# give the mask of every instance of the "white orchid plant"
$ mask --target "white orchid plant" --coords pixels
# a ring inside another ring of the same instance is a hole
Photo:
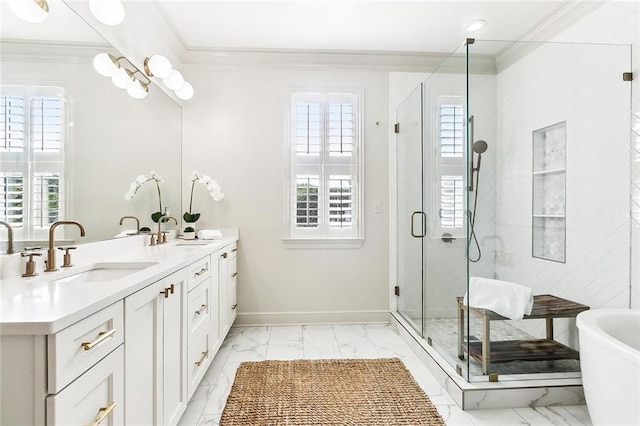
[[[134,197],[142,185],[150,181],[155,181],[157,189],[159,202],[159,210],[151,215],[153,221],[156,223],[163,214],[161,192],[160,187],[160,183],[165,182],[155,171],[151,171],[146,175],[140,175],[131,183],[129,191],[125,195],[125,199],[129,201],[134,198]]]
[[[189,211],[184,213],[183,218],[185,222],[192,223],[196,222],[200,218],[200,213],[192,213],[193,194],[196,182],[204,185],[209,192],[209,195],[216,201],[220,201],[225,197],[219,184],[209,176],[193,170],[189,177],[189,178],[192,183],[191,188]]]

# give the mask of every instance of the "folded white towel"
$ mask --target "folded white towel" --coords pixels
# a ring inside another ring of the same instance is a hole
[[[479,277],[471,277],[469,284],[469,293],[464,296],[464,304],[468,302],[469,306],[474,307],[488,309],[498,314],[510,319],[521,319],[526,315],[531,314],[533,303],[533,296],[531,288],[510,282]]]
[[[197,239],[208,240],[221,239],[222,235],[221,231],[217,230],[199,230],[197,234]]]

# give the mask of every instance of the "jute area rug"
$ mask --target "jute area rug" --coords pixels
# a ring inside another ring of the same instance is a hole
[[[432,403],[410,374],[400,359],[309,360],[244,362],[238,368],[232,388],[220,420],[220,426],[289,425],[293,426],[338,425],[368,426],[375,425],[393,426],[445,425],[443,420]]]

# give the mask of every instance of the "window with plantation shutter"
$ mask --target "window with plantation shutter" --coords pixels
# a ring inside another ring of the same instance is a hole
[[[290,141],[289,145],[290,175],[288,182],[287,233],[284,239],[319,240],[361,239],[362,234],[362,221],[360,217],[361,179],[359,117],[358,92],[322,91],[301,91],[291,93],[290,115]]]
[[[51,224],[63,217],[64,211],[64,144],[66,135],[64,89],[56,87],[9,86],[0,86],[0,121],[2,122],[0,130],[0,219],[12,225],[16,238],[26,240],[43,238]]]
[[[447,232],[457,236],[463,236],[464,228],[464,209],[465,204],[464,181],[464,165],[465,123],[466,119],[465,115],[464,98],[455,96],[440,96],[437,102],[437,115],[436,119],[437,127],[435,142],[437,146],[436,174],[436,186],[435,191],[439,213],[439,232]]]

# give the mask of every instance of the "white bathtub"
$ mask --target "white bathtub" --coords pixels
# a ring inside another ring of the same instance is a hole
[[[580,360],[584,392],[590,417],[594,425],[640,425],[640,310],[618,309],[596,309],[582,312],[578,316],[576,322],[579,332]]]

